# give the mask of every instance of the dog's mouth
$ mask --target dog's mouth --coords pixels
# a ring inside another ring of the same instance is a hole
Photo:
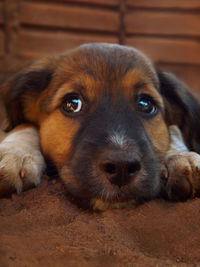
[[[138,174],[137,181],[135,181],[129,184],[124,185],[120,187],[116,185],[110,184],[107,186],[103,185],[105,186],[103,190],[97,194],[97,197],[91,198],[90,202],[90,206],[91,206],[93,210],[100,210],[114,209],[132,207],[130,208],[135,207],[139,204],[143,203],[143,202],[152,198],[157,194],[157,188],[159,187],[154,185],[155,188],[152,192],[152,188],[146,189],[148,188],[147,183],[144,187],[142,181],[145,178],[140,174]]]
[[[91,209],[97,211],[104,211],[110,209],[116,209],[131,208],[135,207],[139,204],[141,204],[144,200],[144,198],[140,198],[136,197],[134,193],[130,194],[130,188],[127,187],[129,186],[124,186],[124,188],[119,188],[116,186],[111,186],[111,188],[104,188],[102,192],[98,192],[95,197],[88,198],[87,196],[91,193],[90,192],[81,198],[80,199],[80,194],[77,194],[73,200],[77,203],[79,207],[86,209]]]
[[[118,185],[112,185],[112,184],[97,195],[99,195],[99,197],[95,197],[90,200],[89,203],[93,210],[97,210],[101,211],[109,209],[114,209],[132,207],[136,206],[138,203],[138,199],[135,198],[135,194],[130,192],[131,186],[129,185],[125,185],[121,187],[116,186]]]
[[[80,206],[88,207],[88,206],[94,210],[102,210],[118,208],[133,207],[147,200],[151,199],[156,196],[159,187],[158,182],[158,178],[156,174],[152,178],[142,167],[137,173],[132,181],[128,183],[124,184],[123,183],[117,184],[111,182],[105,175],[94,173],[87,175],[83,173],[74,174],[71,168],[69,168],[65,165],[60,172],[60,175],[66,187],[68,192],[78,200]]]

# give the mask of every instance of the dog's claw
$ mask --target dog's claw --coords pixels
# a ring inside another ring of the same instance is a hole
[[[26,169],[24,168],[22,168],[20,172],[20,176],[22,179],[25,178],[25,177],[27,173]]]
[[[163,180],[167,180],[168,178],[168,173],[166,168],[162,170],[161,173],[161,177]]]
[[[185,175],[189,175],[190,173],[190,169],[187,167],[186,166],[183,170],[183,174]]]

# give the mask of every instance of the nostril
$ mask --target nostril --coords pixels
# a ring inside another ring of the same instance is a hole
[[[127,167],[128,176],[129,174],[130,176],[135,174],[136,172],[140,170],[141,166],[139,161],[134,161],[136,162],[129,163]]]
[[[104,163],[102,167],[103,171],[107,173],[108,174],[112,174],[116,173],[116,165],[114,163],[106,162],[108,163]]]
[[[98,165],[101,172],[104,176],[110,183],[118,186],[121,187],[128,184],[135,179],[139,172],[142,167],[140,158],[136,153],[130,152],[130,153],[122,151],[110,151],[105,154],[100,158],[99,165]]]
[[[108,175],[117,174],[122,174],[125,170],[125,173],[129,176],[133,176],[136,172],[140,170],[141,166],[139,161],[131,162],[113,162],[107,161],[102,164],[101,165],[101,170],[105,173],[110,174]]]

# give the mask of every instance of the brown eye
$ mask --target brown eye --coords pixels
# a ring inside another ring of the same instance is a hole
[[[67,95],[64,99],[62,106],[62,110],[66,113],[77,113],[81,111],[82,107],[82,101],[79,95],[77,94],[71,94]]]
[[[137,102],[136,100],[137,110],[140,112],[145,113],[149,115],[153,115],[157,114],[158,109],[157,108],[156,104],[155,103],[151,98],[150,96],[146,95],[140,95],[142,96],[138,97]]]

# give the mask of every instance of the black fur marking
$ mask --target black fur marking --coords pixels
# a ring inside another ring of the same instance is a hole
[[[33,91],[39,94],[42,91],[48,86],[52,78],[52,71],[47,69],[43,69],[41,70],[31,71],[27,73],[21,72],[19,73],[13,78],[7,82],[9,88],[7,92],[6,93],[2,92],[2,96],[6,109],[10,125],[8,126],[7,131],[11,130],[12,129],[19,124],[27,122],[25,117],[24,116],[23,110],[22,97],[27,93],[31,91]]]
[[[160,72],[159,70],[158,75],[160,82],[160,91],[162,95],[168,102],[171,106],[173,114],[173,116],[168,123],[171,124],[177,124],[181,130],[184,135],[185,140],[190,150],[193,150],[200,153],[200,147],[199,143],[200,137],[200,103],[198,99],[194,96],[192,94],[186,86],[186,85],[176,78],[173,74],[166,72]],[[177,121],[176,112],[178,112],[179,108],[181,112],[181,120]],[[177,107],[177,111],[173,109]]]

